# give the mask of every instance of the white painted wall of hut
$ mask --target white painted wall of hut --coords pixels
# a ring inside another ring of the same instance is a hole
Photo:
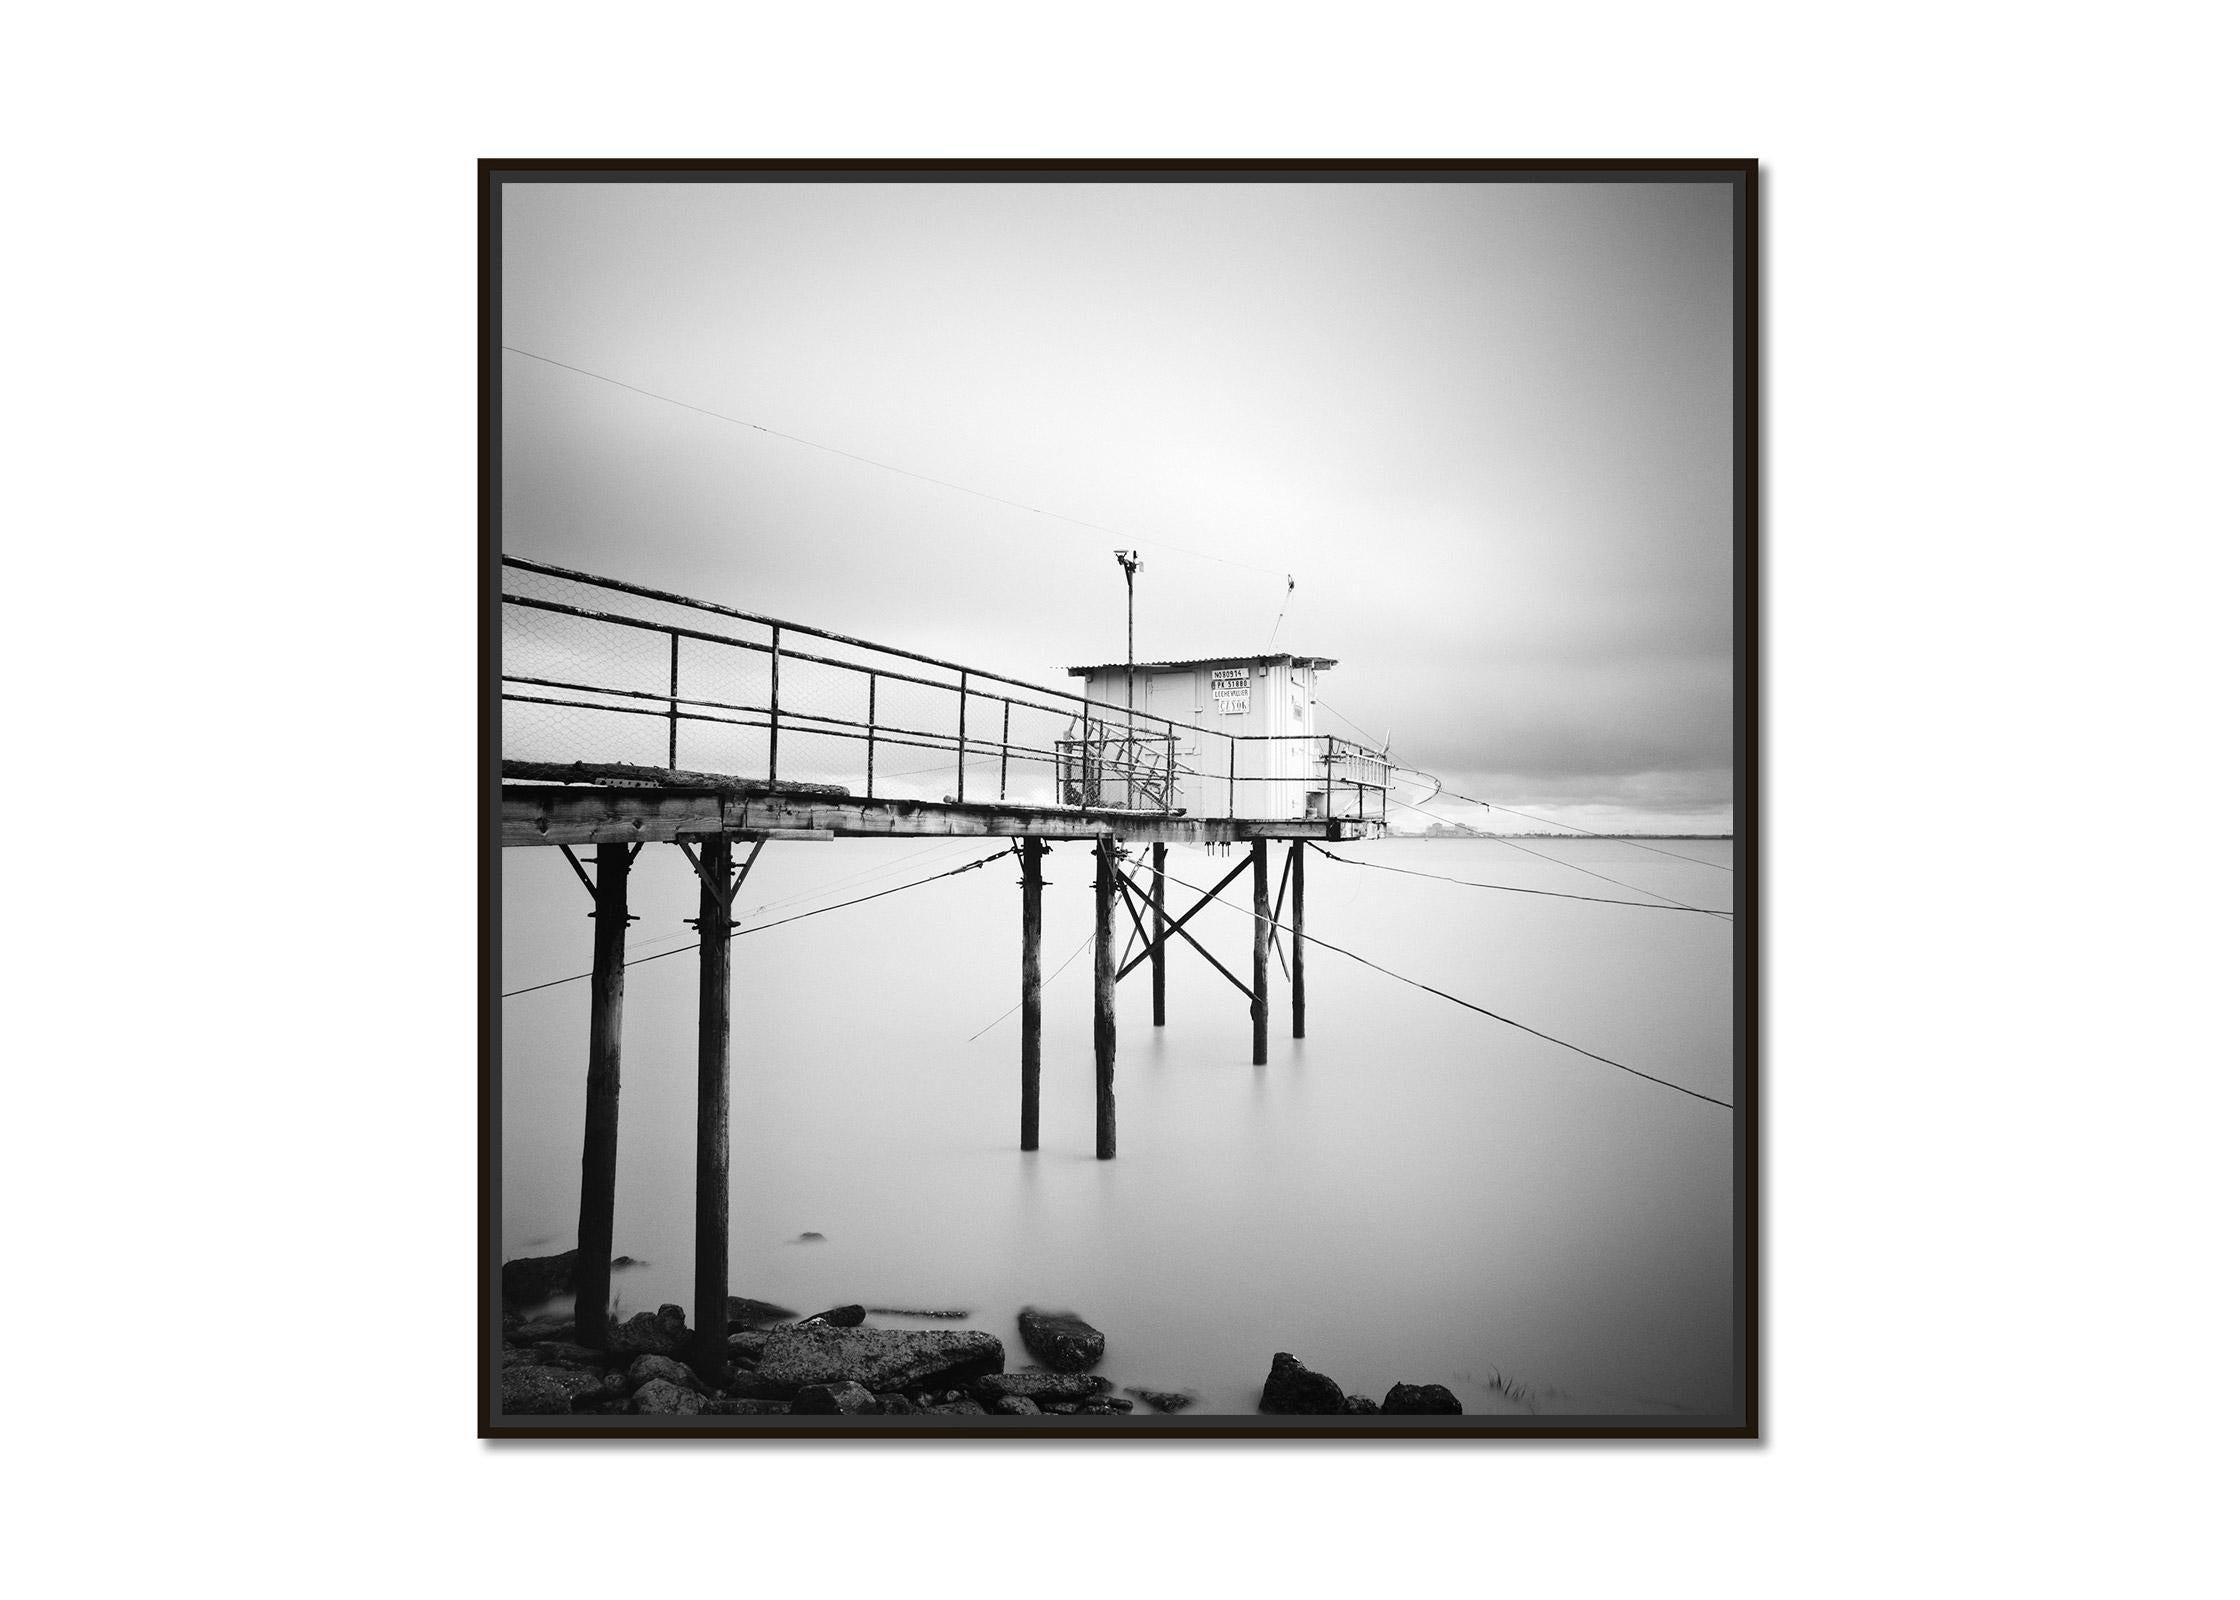
[[[1168,721],[1176,725],[1176,803],[1186,815],[1289,819],[1320,813],[1319,793],[1323,767],[1314,744],[1319,670],[1336,663],[1317,657],[1244,655],[1173,663],[1137,663],[1131,676],[1124,663],[1071,668],[1090,700],[1138,711],[1138,728],[1146,736],[1166,734]],[[1096,710],[1094,716],[1124,722],[1125,714]]]

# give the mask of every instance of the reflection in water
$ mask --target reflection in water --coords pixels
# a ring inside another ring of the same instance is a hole
[[[1016,870],[1007,863],[739,941],[735,949],[731,1291],[785,1304],[965,1308],[1025,1362],[1012,1319],[1022,1304],[1070,1305],[1106,1332],[1113,1384],[1200,1393],[1199,1412],[1250,1412],[1276,1350],[1375,1397],[1396,1381],[1447,1383],[1470,1411],[1718,1411],[1729,1405],[1733,1371],[1732,1116],[1510,1030],[1329,953],[1309,949],[1309,1038],[1290,1040],[1288,994],[1272,969],[1270,1063],[1251,1067],[1249,1015],[1237,992],[1186,948],[1170,958],[1167,1028],[1150,1028],[1147,966],[1120,987],[1117,1161],[1094,1161],[1088,960],[1055,977],[1045,1000],[1042,1150],[1017,1151],[1017,1020],[968,1039],[1019,998]],[[1730,1096],[1731,924],[1719,919],[1485,892],[1310,859],[1309,932],[1590,1049],[1723,1098]],[[695,962],[690,952],[629,969],[615,1249],[648,1263],[614,1276],[626,1312],[691,1299]],[[503,1253],[573,1240],[588,996],[576,983],[504,1001]],[[1540,861],[1493,842],[1390,842],[1344,847],[1343,854],[1482,881],[1608,894],[1565,862],[1699,905],[1724,906],[1733,876],[1606,841],[1531,841]],[[772,844],[740,897],[744,921],[772,902],[906,880],[986,853],[985,840]],[[590,947],[582,890],[551,851],[505,851],[505,986],[583,971]],[[678,851],[651,847],[632,876],[633,956],[689,942],[694,882]],[[1090,931],[1092,864],[1086,845],[1056,845],[1047,860],[1045,952],[1067,952]],[[1233,967],[1250,958],[1249,918],[1210,906],[1190,926]],[[1219,863],[1177,848],[1168,861],[1175,878],[1210,886]],[[1662,847],[1727,863],[1724,841]]]

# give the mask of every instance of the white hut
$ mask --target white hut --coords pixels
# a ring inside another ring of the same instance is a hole
[[[1071,667],[1089,702],[1085,728],[1068,728],[1074,756],[1066,782],[1073,803],[1151,808],[1159,796],[1169,797],[1167,808],[1191,817],[1291,819],[1362,815],[1351,772],[1356,747],[1317,736],[1316,719],[1317,675],[1337,663],[1331,658],[1278,654]],[[1333,771],[1345,793],[1332,803]],[[1094,773],[1094,787],[1083,795],[1084,775]],[[1133,739],[1125,707],[1136,711]]]

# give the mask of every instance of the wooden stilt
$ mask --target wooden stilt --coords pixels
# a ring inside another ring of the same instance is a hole
[[[1117,874],[1109,841],[1100,838],[1096,843],[1095,948],[1095,995],[1093,1025],[1096,1098],[1096,1157],[1101,1160],[1113,1159],[1116,1153],[1114,1078],[1116,1031],[1114,1012],[1115,966],[1113,909]]]
[[[1304,883],[1306,840],[1294,840],[1291,847],[1291,912],[1292,934],[1291,975],[1292,1003],[1292,1038],[1302,1039],[1306,1036],[1306,991],[1304,981]]]
[[[1270,898],[1267,865],[1267,843],[1265,839],[1255,839],[1252,844],[1255,925],[1254,932],[1252,1019],[1253,1029],[1253,1065],[1264,1065],[1267,1060],[1268,1012],[1268,972],[1271,944]]]
[[[1041,839],[1029,837],[1020,841],[1023,868],[1020,1149],[1031,1152],[1039,1148],[1039,1122],[1042,1024],[1041,974],[1043,857],[1048,847]]]
[[[624,944],[628,920],[627,883],[632,847],[618,843],[597,845],[589,1051],[577,1236],[575,1342],[594,1349],[604,1348],[606,1340],[617,1155],[621,1027],[624,991]]]
[[[727,1310],[730,1195],[728,1167],[728,1140],[731,953],[729,906],[731,843],[727,834],[708,835],[701,855],[697,1158],[695,1200],[695,1249],[691,1365],[704,1381],[721,1386],[728,1342]]]
[[[1165,878],[1167,846],[1162,842],[1154,842],[1152,849],[1152,873],[1151,900],[1153,911],[1151,957],[1152,1021],[1154,1026],[1164,1026],[1166,1019],[1166,955],[1163,931],[1165,916]]]

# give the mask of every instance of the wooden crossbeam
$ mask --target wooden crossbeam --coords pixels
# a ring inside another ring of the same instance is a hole
[[[1249,868],[1251,864],[1248,856],[1179,918],[1167,918],[1163,908],[1157,910],[1155,920],[1162,921],[1173,931],[1178,932],[1202,909],[1216,898],[1225,887]],[[1149,950],[1139,954],[1119,971],[1118,977],[1124,978],[1128,972],[1148,958]]]
[[[1227,968],[1174,919],[1167,919],[1166,931],[1180,937],[1202,956],[1251,1001],[1254,997],[1252,989]],[[1141,893],[1123,877],[1120,882],[1124,891],[1131,894]],[[1136,958],[1139,963],[1145,958],[1142,954]],[[1244,866],[1251,865],[1248,859]],[[1155,913],[1162,918],[1164,913]]]

